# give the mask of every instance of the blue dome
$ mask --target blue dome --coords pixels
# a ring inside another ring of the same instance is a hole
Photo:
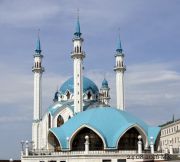
[[[153,136],[155,142],[161,128],[157,127],[153,127],[149,126],[141,120],[127,112],[116,109],[118,108],[106,107],[100,107],[102,108],[90,109],[79,113],[75,116],[66,122],[65,124],[58,128],[53,128],[49,130],[57,137],[57,138],[59,142],[62,149],[64,149],[68,148],[66,138],[68,137],[72,137],[76,132],[78,130],[83,127],[89,127],[89,128],[94,130],[100,134],[102,138],[105,143],[105,147],[107,148],[116,149],[118,141],[123,134],[129,129],[133,127],[136,127],[143,131],[147,141],[150,141],[150,137]]]
[[[105,78],[102,83],[102,88],[108,88],[108,82]]]
[[[95,83],[91,80],[86,77],[83,77],[83,93],[84,93],[89,90],[91,90],[94,94],[99,93],[99,91]],[[60,93],[64,94],[68,91],[67,90],[71,92],[72,93],[74,93],[74,79],[72,76],[71,78],[64,82],[60,88],[60,90],[59,88]]]

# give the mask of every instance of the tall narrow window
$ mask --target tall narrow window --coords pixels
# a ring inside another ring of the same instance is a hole
[[[49,113],[48,120],[48,128],[51,128],[51,115]]]
[[[70,100],[70,92],[68,91],[66,95],[68,100],[69,98]]]
[[[87,95],[88,99],[91,99],[91,95],[92,96],[90,92],[90,90]]]
[[[57,127],[59,127],[64,124],[64,120],[62,116],[60,114],[57,119]]]
[[[79,47],[77,45],[77,53],[79,53]]]

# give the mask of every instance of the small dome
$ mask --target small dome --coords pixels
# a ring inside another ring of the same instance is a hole
[[[108,88],[108,82],[105,78],[102,83],[102,88]]]
[[[56,90],[53,101],[58,101],[58,96],[59,92],[57,91]]]
[[[88,92],[86,91],[90,90],[95,94],[99,93],[99,91],[96,85],[93,81],[86,77],[83,77],[83,93]],[[74,93],[74,79],[72,76],[71,78],[64,82],[60,88],[59,91],[61,94],[65,94],[67,91],[71,91],[69,92]]]

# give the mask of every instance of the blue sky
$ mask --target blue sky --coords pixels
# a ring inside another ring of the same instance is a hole
[[[43,64],[46,70],[43,76],[43,111],[45,112],[52,101],[56,88],[72,75],[73,68],[70,53],[72,49],[72,39],[75,26],[77,8],[80,8],[80,19],[82,35],[84,39],[84,49],[86,53],[86,57],[84,61],[85,71],[85,75],[91,78],[99,87],[105,74],[110,85],[111,91],[111,106],[115,105],[115,76],[113,69],[115,62],[114,56],[118,34],[118,28],[120,28],[121,40],[125,55],[125,62],[127,69],[125,76],[125,92],[126,110],[141,118],[149,124],[156,125],[160,124],[172,119],[172,115],[175,114],[175,118],[180,118],[180,46],[180,23],[179,19],[180,11],[180,1],[176,0],[153,0],[149,1],[141,0],[85,0],[76,0],[72,1],[68,0],[11,0],[0,0],[0,75],[1,73],[0,85],[0,159],[19,158],[21,140],[31,139],[31,126],[33,106],[33,74],[31,70],[35,45],[37,37],[37,29],[41,29],[40,35],[44,57]]]

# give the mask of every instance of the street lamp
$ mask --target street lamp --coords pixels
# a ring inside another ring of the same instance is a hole
[[[13,159],[11,158],[10,157],[9,162],[13,162]]]
[[[69,137],[66,138],[67,143],[67,147],[69,150]]]
[[[28,156],[29,150],[29,143],[26,139],[25,144],[25,155]]]
[[[20,144],[21,142],[21,155],[23,155],[24,151],[24,144],[25,144],[24,140],[21,140]]]
[[[150,140],[150,142],[151,154],[154,154],[154,139],[151,135]]]
[[[68,150],[69,152],[68,148],[69,150],[69,137],[66,137],[67,145],[67,162],[69,162],[69,155]]]

